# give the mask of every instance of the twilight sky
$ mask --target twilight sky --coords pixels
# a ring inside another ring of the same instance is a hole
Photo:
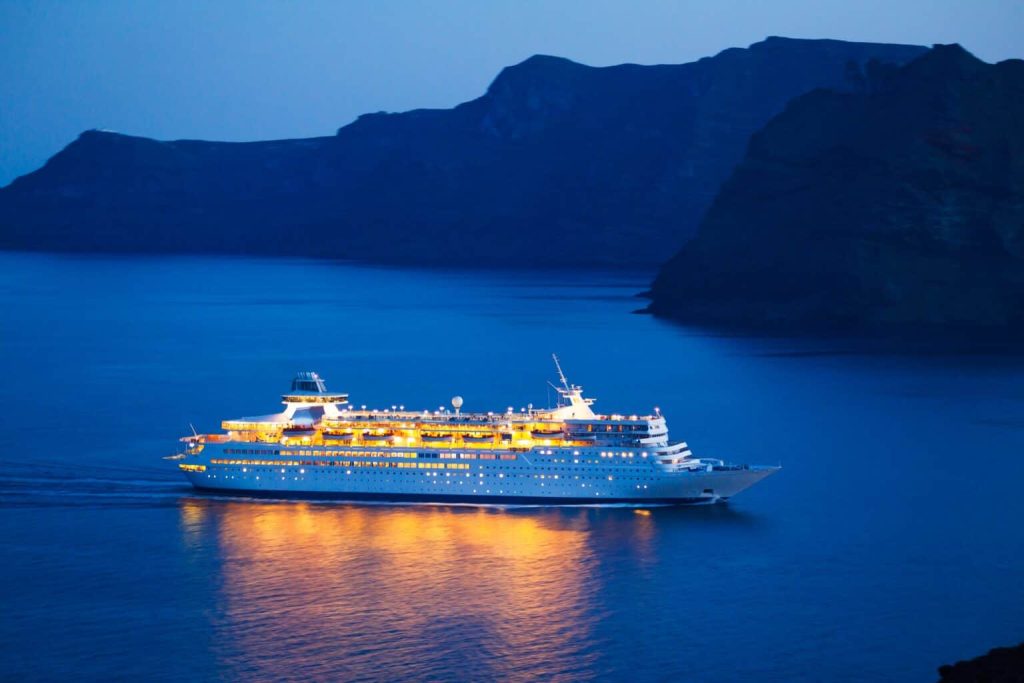
[[[193,138],[247,140],[328,135],[363,112],[449,106],[479,96],[501,68],[537,53],[554,54],[596,66],[620,63],[683,63],[734,46],[746,46],[769,35],[925,44],[959,42],[986,62],[1024,56],[1024,0],[635,0],[477,0],[260,2],[245,0],[0,0],[0,185],[33,170],[86,129],[101,128],[164,139]]]

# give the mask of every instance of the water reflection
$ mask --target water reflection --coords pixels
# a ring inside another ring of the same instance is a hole
[[[222,563],[217,620],[216,654],[228,671],[266,680],[328,676],[349,679],[372,676],[428,678],[462,670],[470,678],[524,679],[537,676],[578,677],[591,669],[598,646],[591,630],[601,615],[594,531],[600,527],[601,543],[616,545],[639,561],[649,558],[655,517],[634,515],[632,510],[499,510],[467,508],[334,506],[294,503],[219,502],[184,498],[179,511],[187,548],[197,546],[196,534],[214,535]]]

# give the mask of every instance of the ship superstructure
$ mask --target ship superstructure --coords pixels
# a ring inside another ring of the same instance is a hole
[[[328,497],[349,500],[414,501],[443,503],[516,504],[691,504],[724,501],[779,469],[775,467],[727,464],[721,460],[694,457],[685,441],[670,442],[665,419],[657,409],[650,415],[596,414],[581,387],[567,381],[555,359],[561,383],[557,406],[546,409],[525,408],[500,412],[464,413],[460,396],[452,399],[453,410],[409,411],[400,405],[378,410],[351,406],[347,394],[328,392],[323,379],[313,372],[299,373],[282,399],[284,410],[270,415],[224,420],[222,434],[195,434],[185,437],[179,467],[197,489],[288,497]]]

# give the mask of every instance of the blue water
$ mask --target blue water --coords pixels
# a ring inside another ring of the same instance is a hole
[[[0,439],[0,679],[488,680],[913,681],[934,679],[936,666],[1024,638],[1024,356],[893,349],[845,340],[807,341],[718,336],[633,314],[646,274],[441,272],[370,268],[328,263],[200,258],[93,258],[0,254]],[[358,404],[437,407],[459,393],[470,410],[547,403],[551,351],[559,353],[569,374],[608,412],[663,409],[672,430],[705,456],[785,466],[783,471],[723,506],[683,509],[401,507],[254,501],[196,495],[163,459],[189,429],[214,430],[220,418],[272,411],[295,370],[315,369]]]

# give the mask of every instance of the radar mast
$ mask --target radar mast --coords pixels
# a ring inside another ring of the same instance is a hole
[[[553,353],[552,356],[554,362],[561,382],[564,387],[566,392],[571,391],[571,386],[568,381],[560,365],[557,355]]]

